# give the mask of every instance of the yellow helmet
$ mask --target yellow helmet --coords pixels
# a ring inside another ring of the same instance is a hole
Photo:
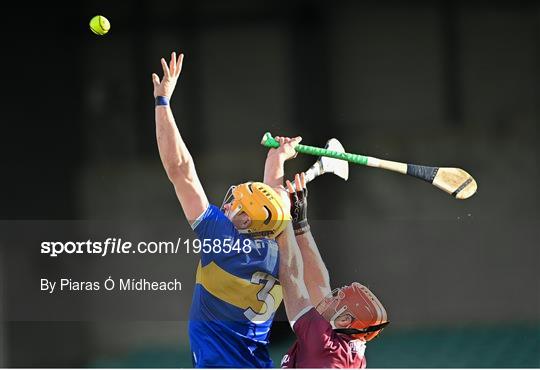
[[[251,219],[251,223],[248,228],[239,232],[250,234],[255,237],[275,238],[283,231],[287,223],[291,218],[289,209],[285,205],[281,197],[269,186],[260,182],[247,182],[237,186],[232,190],[233,200],[229,211],[232,216],[244,211]]]

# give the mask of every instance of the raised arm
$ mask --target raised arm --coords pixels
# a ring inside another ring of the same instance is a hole
[[[169,179],[173,184],[177,195],[187,220],[191,223],[199,217],[208,207],[208,200],[196,172],[193,160],[180,134],[169,104],[182,68],[183,54],[176,58],[176,53],[172,52],[169,64],[162,57],[163,78],[161,82],[157,74],[153,73],[152,78],[154,89],[154,96],[156,100],[155,114],[157,142],[161,160]]]
[[[291,213],[296,241],[300,250],[304,266],[304,280],[312,303],[315,307],[325,297],[331,292],[329,277],[329,273],[321,256],[307,220],[307,193],[305,173],[295,175],[295,183],[296,189],[287,179],[287,188],[291,196]]]
[[[276,238],[279,248],[279,277],[280,283],[283,289],[283,296],[287,317],[292,324],[305,309],[312,306],[308,291],[305,284],[303,271],[304,267],[301,254],[291,224],[289,224],[285,230]]]

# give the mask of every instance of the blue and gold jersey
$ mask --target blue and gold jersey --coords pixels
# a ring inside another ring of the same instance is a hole
[[[252,239],[238,232],[232,223],[216,206],[210,205],[192,226],[203,246],[199,263],[190,315],[189,332],[194,365],[199,368],[214,367],[254,368],[273,367],[267,348],[270,328],[275,312],[282,300],[282,292],[278,280],[279,262],[277,242],[270,239]]]

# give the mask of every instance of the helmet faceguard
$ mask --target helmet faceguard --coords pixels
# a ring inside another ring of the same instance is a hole
[[[352,283],[351,285],[335,289],[317,305],[316,310],[327,320],[328,320],[336,332],[347,334],[352,336],[357,339],[368,341],[377,336],[384,327],[389,324],[386,311],[382,304],[368,288],[358,283]],[[335,323],[336,319],[343,315],[350,315],[352,322],[347,328],[337,328]]]
[[[233,186],[230,186],[225,195],[222,203],[220,209],[223,213],[225,210],[225,205],[232,202],[234,199],[233,193],[234,189],[238,186],[235,185],[231,185]]]

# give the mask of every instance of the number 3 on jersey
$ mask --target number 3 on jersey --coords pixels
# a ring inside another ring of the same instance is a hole
[[[270,319],[276,308],[275,305],[275,299],[270,292],[278,280],[267,273],[259,272],[255,272],[252,276],[251,283],[260,285],[265,284],[257,294],[257,301],[264,302],[259,313],[254,311],[251,307],[244,311],[244,315],[251,321],[255,323],[263,323]]]

